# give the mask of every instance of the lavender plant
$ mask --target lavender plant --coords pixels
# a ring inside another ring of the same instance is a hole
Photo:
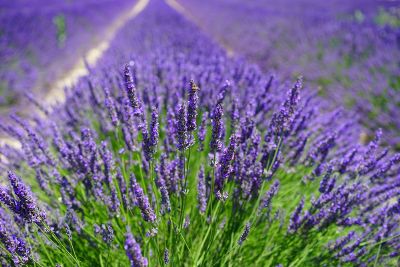
[[[377,128],[386,128],[384,142],[398,149],[400,144],[399,133],[399,66],[399,3],[376,1],[349,1],[337,0],[326,2],[307,0],[292,1],[288,0],[271,1],[267,0],[257,1],[228,1],[224,0],[210,1],[188,1],[178,1],[185,9],[187,13],[196,18],[196,22],[232,53],[244,57],[248,60],[256,63],[265,71],[275,70],[282,77],[292,77],[302,73],[320,95],[328,98],[336,105],[344,106],[357,113],[361,123],[366,126],[365,136],[371,138]]]
[[[32,92],[41,96],[49,92],[51,85],[59,79],[64,77],[65,73],[74,67],[79,58],[83,57],[87,51],[100,41],[106,29],[111,21],[119,16],[133,2],[124,0],[116,2],[107,0],[95,1],[90,0],[80,1],[69,1],[61,0],[56,2],[45,0],[32,0],[28,6],[25,0],[1,2],[0,27],[0,42],[1,46],[0,57],[2,61],[0,68],[0,110],[3,114],[13,105],[20,104],[23,108],[25,104],[24,94]]]
[[[62,266],[334,266],[375,265],[394,266],[398,265],[400,204],[399,195],[399,155],[379,146],[382,134],[378,131],[375,138],[365,146],[357,142],[361,127],[346,112],[339,110],[323,113],[324,105],[304,84],[301,77],[291,84],[263,74],[257,67],[240,60],[230,58],[195,27],[161,2],[151,2],[145,12],[123,28],[99,64],[91,69],[91,74],[68,91],[66,102],[29,121],[13,114],[13,124],[1,124],[1,130],[19,141],[21,148],[1,147],[1,169],[5,178],[0,188],[0,249],[3,265]]]

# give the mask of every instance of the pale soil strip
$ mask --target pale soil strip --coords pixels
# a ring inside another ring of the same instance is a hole
[[[203,28],[202,25],[201,21],[194,16],[178,2],[175,0],[165,0],[166,2],[170,7],[174,9],[182,15],[196,24],[198,27]],[[224,48],[226,52],[228,57],[233,57],[234,53],[234,50],[229,46],[228,45],[221,42],[218,43]]]
[[[148,4],[150,0],[137,0],[137,1],[132,8],[121,15],[107,28],[101,42],[97,44],[85,54],[85,56],[79,59],[71,70],[68,71],[62,78],[57,80],[43,100],[45,105],[52,105],[58,102],[64,102],[65,98],[64,87],[68,87],[75,84],[80,78],[88,74],[85,62],[85,58],[89,66],[94,66],[104,53],[109,47],[111,42],[119,30],[130,20],[134,18],[142,12]],[[7,145],[14,147],[20,148],[21,144],[16,140],[12,138],[2,136],[0,139],[0,146]],[[4,160],[1,156],[0,160]]]
[[[51,105],[56,103],[56,102],[65,100],[65,96],[63,88],[71,86],[75,84],[82,77],[88,74],[88,71],[86,67],[85,59],[89,66],[94,66],[97,62],[102,56],[105,51],[109,48],[111,42],[114,38],[117,33],[126,23],[128,21],[132,19],[142,12],[148,4],[150,0],[138,0],[131,9],[125,12],[114,21],[106,30],[101,42],[96,45],[86,53],[86,55],[78,60],[72,69],[67,72],[66,75],[57,81],[55,83],[50,92],[46,95],[44,100],[46,104]]]

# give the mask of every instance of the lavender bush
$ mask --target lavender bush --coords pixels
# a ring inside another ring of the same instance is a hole
[[[0,69],[0,108],[4,109],[17,102],[21,102],[24,93],[31,92],[45,94],[54,82],[71,69],[79,58],[83,57],[87,50],[100,40],[105,29],[126,7],[130,7],[134,2],[125,0],[113,1],[106,0],[96,1],[89,0],[81,1],[69,1],[63,0],[59,1],[37,0],[31,1],[18,0],[14,1],[3,1],[0,5],[0,42],[1,46],[0,57],[2,61]]]
[[[329,110],[330,106],[315,95],[299,76],[295,81],[281,82],[275,77],[263,74],[256,66],[228,57],[223,50],[198,31],[196,27],[159,1],[153,1],[141,15],[124,27],[98,65],[90,69],[90,74],[68,91],[66,102],[28,120],[12,114],[12,124],[1,124],[1,130],[20,141],[20,149],[7,146],[1,148],[1,168],[5,179],[0,188],[0,232],[2,265],[65,266],[374,266],[398,266],[400,205],[399,194],[400,156],[381,146],[381,130],[366,146],[358,143],[361,128],[348,112],[339,109]]]
[[[344,106],[358,113],[360,122],[367,127],[369,138],[379,128],[386,128],[384,142],[399,150],[400,146],[399,131],[400,127],[399,114],[400,97],[399,62],[400,55],[399,44],[399,25],[400,19],[399,4],[394,1],[348,1],[338,0],[328,1],[304,0],[296,1],[286,0],[272,1],[268,0],[256,1],[228,1],[224,0],[210,1],[183,0],[179,1],[204,29],[232,52],[258,64],[265,71],[274,70],[283,77],[292,77],[302,73],[319,94],[330,99],[334,104]]]

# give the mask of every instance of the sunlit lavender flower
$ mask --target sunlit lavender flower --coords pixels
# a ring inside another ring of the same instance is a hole
[[[222,144],[223,126],[222,118],[223,114],[223,108],[221,103],[217,103],[217,104],[214,109],[212,116],[212,134],[211,138],[210,145],[211,152],[217,152],[221,151],[222,147]]]
[[[238,99],[235,97],[233,100],[231,114],[230,113],[231,121],[231,127],[233,132],[235,132],[237,127],[237,125],[239,121],[240,116],[238,108]]]
[[[187,123],[186,108],[184,104],[181,104],[178,111],[176,124],[177,142],[177,148],[181,151],[182,151],[186,150],[189,146],[189,138],[187,128]]]
[[[277,194],[280,185],[279,180],[275,180],[273,184],[271,185],[270,189],[266,192],[264,197],[261,200],[260,207],[259,205],[259,210],[265,209],[266,208],[270,208],[270,204],[272,200],[272,198]]]
[[[159,117],[157,108],[155,107],[153,107],[151,116],[150,133],[150,144],[152,147],[156,147],[158,143],[159,135],[159,126],[158,117]]]
[[[135,113],[135,114],[139,114],[143,111],[141,111],[141,106],[139,101],[134,83],[132,74],[131,73],[129,65],[126,65],[124,69],[124,76],[126,93],[127,93],[130,103],[131,106]]]
[[[288,231],[289,233],[293,233],[297,231],[301,225],[301,213],[304,207],[304,198],[302,198],[295,210],[293,212],[290,218],[290,222],[288,227]]]
[[[206,212],[207,202],[207,191],[205,178],[204,171],[204,167],[202,166],[199,172],[198,177],[198,183],[197,187],[198,191],[197,192],[198,206],[200,213],[204,214],[205,210]]]
[[[155,222],[156,218],[156,216],[149,202],[148,197],[144,194],[143,190],[137,182],[133,174],[132,173],[130,178],[131,184],[131,189],[132,193],[136,198],[138,202],[138,206],[140,209],[144,220],[148,222]]]
[[[199,97],[198,96],[199,87],[195,84],[193,80],[191,80],[190,83],[190,88],[188,96],[187,118],[187,132],[191,132],[195,130],[197,126],[196,125],[197,114],[198,104]]]
[[[164,251],[164,264],[167,265],[169,264],[169,250],[166,248]]]
[[[0,243],[2,243],[5,248],[11,255],[13,262],[16,266],[24,265],[25,264],[29,261],[29,256],[30,258],[31,251],[26,242],[22,238],[18,237],[15,233],[11,233],[10,231],[4,223],[4,220],[0,225]],[[10,225],[7,226],[10,227]]]
[[[215,194],[216,198],[217,199],[223,202],[225,202],[228,198],[229,196],[227,192],[222,192],[218,190]]]
[[[231,85],[230,81],[226,80],[222,87],[221,88],[218,94],[217,99],[217,104],[222,104],[222,103],[224,100],[230,87],[231,87]]]
[[[108,245],[110,245],[114,240],[114,231],[112,226],[109,222],[108,224],[103,224],[100,226],[99,227],[96,223],[94,226],[94,233],[97,235],[101,235],[102,238],[104,242]]]
[[[225,180],[226,180],[232,171],[232,166],[231,162],[233,159],[236,146],[236,141],[237,137],[233,134],[230,138],[230,142],[228,147],[226,148],[225,149],[220,160],[218,170],[215,181],[215,191],[222,191]]]
[[[241,235],[238,241],[238,245],[242,245],[243,243],[247,238],[249,234],[251,225],[250,225],[249,221],[245,226],[244,230]]]
[[[302,86],[302,78],[300,77],[297,81],[295,85],[288,91],[288,95],[279,112],[274,113],[269,127],[269,131],[267,135],[268,136],[267,140],[273,136],[278,136],[287,135],[291,128],[293,122],[293,118],[294,114],[299,102],[299,93]]]
[[[198,133],[198,149],[199,151],[203,151],[204,149],[204,144],[206,133],[206,127],[208,116],[208,112],[204,112],[202,116],[202,118]]]
[[[341,237],[335,241],[335,243],[330,245],[329,248],[332,250],[336,250],[340,249],[352,240],[355,235],[355,233],[354,231],[350,231],[346,236]]]
[[[190,216],[188,215],[187,214],[184,220],[183,228],[186,229],[190,226]]]
[[[118,119],[115,105],[114,100],[111,95],[109,90],[106,86],[104,89],[105,97],[105,101],[104,103],[106,107],[108,110],[111,121],[114,126],[116,126],[119,124],[119,120]]]
[[[136,241],[132,234],[128,231],[125,236],[125,243],[124,247],[126,254],[129,258],[131,267],[144,267],[148,265],[148,263],[147,258],[143,257],[142,254],[140,246]]]
[[[20,178],[16,176],[13,172],[9,171],[8,176],[9,180],[15,194],[18,198],[18,200],[11,201],[10,209],[14,208],[13,211],[29,222],[40,222],[40,217],[36,203],[35,199],[34,199],[32,194],[28,187],[22,182]],[[5,199],[8,203],[11,200],[6,197]]]
[[[168,189],[166,185],[166,182],[164,178],[160,172],[158,166],[156,166],[155,171],[155,172],[157,175],[156,180],[156,184],[159,189],[161,194],[161,198],[162,212],[163,214],[168,213],[171,211],[171,206]]]

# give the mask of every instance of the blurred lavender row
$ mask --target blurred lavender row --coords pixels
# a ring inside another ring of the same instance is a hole
[[[190,15],[195,17],[204,30],[237,55],[242,56],[256,63],[266,72],[274,70],[285,78],[301,74],[314,85],[319,94],[332,100],[334,105],[341,105],[358,112],[360,121],[370,129],[370,136],[377,128],[384,128],[386,133],[385,142],[395,147],[400,148],[400,34],[400,6],[398,1],[345,1],[341,0],[329,1],[306,0],[296,1],[287,0],[271,1],[267,0],[259,1],[218,0],[214,1],[180,0]]]
[[[0,72],[0,108],[8,107],[21,101],[21,95],[25,92],[33,92],[43,94],[50,89],[53,83],[64,75],[88,49],[101,39],[105,29],[124,9],[133,5],[134,0],[119,0],[115,1],[107,0],[89,0],[75,1],[61,0],[57,1],[45,0],[18,0],[14,1],[1,1],[0,6],[0,57],[1,61]]]
[[[0,130],[20,141],[21,150],[5,145],[0,151],[6,161],[0,162],[1,171],[7,178],[0,187],[1,217],[4,226],[0,227],[1,240],[9,254],[4,259],[15,264],[28,263],[36,258],[45,264],[49,262],[41,245],[34,242],[35,234],[30,231],[36,223],[38,232],[51,231],[62,239],[73,242],[79,256],[70,258],[95,266],[101,265],[100,248],[88,233],[99,235],[111,251],[116,266],[157,266],[158,251],[164,248],[164,264],[172,261],[171,266],[224,266],[224,260],[233,260],[235,266],[255,266],[253,253],[261,259],[266,248],[259,243],[277,242],[278,250],[267,250],[273,254],[271,266],[289,266],[302,252],[313,253],[302,266],[316,266],[323,259],[333,266],[367,266],[372,265],[395,266],[399,254],[400,182],[400,156],[381,146],[382,131],[378,130],[365,146],[360,138],[364,130],[353,113],[319,97],[315,89],[300,77],[289,79],[267,74],[256,65],[249,64],[246,60],[228,57],[226,51],[212,41],[193,24],[160,1],[153,1],[143,13],[123,27],[97,65],[90,67],[89,74],[68,91],[65,104],[57,105],[50,111],[43,107],[45,117],[32,115],[29,121],[12,114],[12,123],[1,123]],[[221,223],[222,236],[207,249],[202,247],[202,236],[213,222]],[[211,214],[210,219],[202,217],[207,211],[207,202],[231,207]],[[172,232],[172,217],[176,218],[188,245]],[[176,253],[185,253],[187,246],[199,253],[195,259],[186,256],[176,260]],[[184,206],[187,196],[198,201],[199,210],[195,205]],[[185,151],[192,149],[192,164],[185,164]],[[176,236],[172,246],[171,255],[165,245],[170,236]],[[275,200],[284,204],[272,213],[271,204]],[[32,182],[34,176],[37,184],[33,193],[25,183]],[[270,222],[278,224],[278,228],[269,228]],[[258,266],[268,266],[266,259]],[[231,241],[238,235],[234,248]],[[189,166],[192,176],[186,177]],[[221,262],[219,255],[225,255]]]

